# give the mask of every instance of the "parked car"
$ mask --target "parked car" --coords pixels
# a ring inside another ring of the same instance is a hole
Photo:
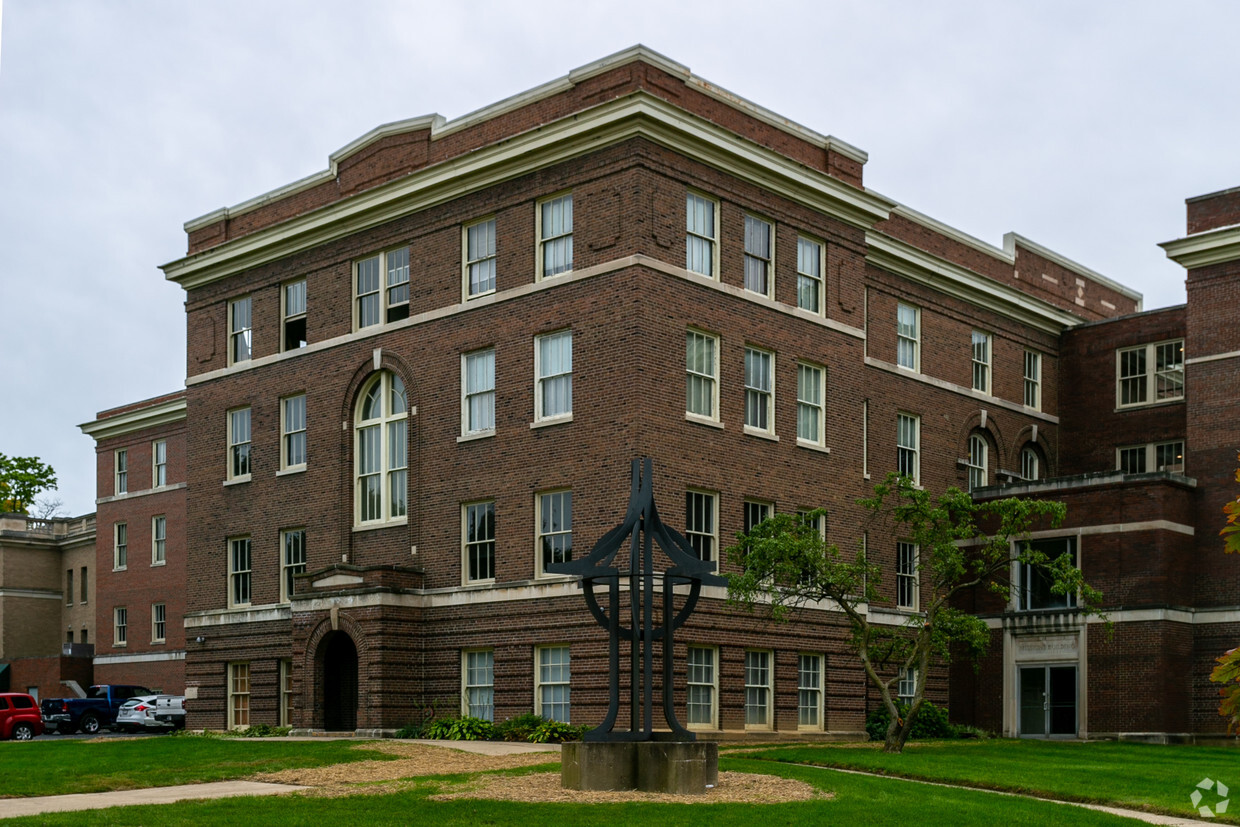
[[[184,695],[161,695],[156,697],[156,707],[154,714],[156,720],[178,729],[184,728],[186,718],[185,699]]]
[[[0,693],[0,739],[29,740],[45,732],[38,704],[31,695],[23,693]]]
[[[165,695],[145,695],[132,698],[124,702],[119,709],[113,729],[127,732],[148,731],[163,731],[182,727],[184,722],[183,696]]]
[[[90,687],[85,698],[45,699],[41,702],[42,719],[48,730],[67,734],[78,730],[95,735],[102,727],[114,725],[119,706],[132,697],[156,694],[145,687],[132,685],[96,685]]]

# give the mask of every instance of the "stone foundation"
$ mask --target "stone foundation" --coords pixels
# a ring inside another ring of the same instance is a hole
[[[561,756],[561,770],[562,786],[566,789],[603,791],[632,790],[678,794],[701,794],[718,784],[718,745],[713,743],[656,741],[607,743],[591,742],[563,744]]]

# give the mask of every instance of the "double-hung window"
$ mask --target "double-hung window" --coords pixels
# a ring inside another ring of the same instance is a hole
[[[802,729],[823,729],[823,703],[822,656],[817,654],[799,654],[798,659],[798,727]]]
[[[744,373],[745,395],[745,428],[770,434],[774,434],[774,356],[772,352],[748,346],[745,351]]]
[[[167,444],[165,440],[158,440],[152,443],[152,487],[159,488],[167,485]]]
[[[251,601],[251,541],[249,537],[229,539],[228,543],[229,551],[229,607],[248,606]]]
[[[572,330],[565,330],[560,332],[536,336],[535,341],[536,382],[535,397],[535,422],[572,416]]]
[[[405,520],[407,512],[407,450],[408,406],[405,387],[401,379],[389,371],[380,371],[363,389],[357,408],[355,432],[356,523],[362,525]]]
[[[716,665],[717,651],[714,647],[688,646],[687,651],[687,724],[690,728],[703,729],[713,729],[717,727],[716,719],[716,699],[718,692],[718,682]]]
[[[114,523],[114,570],[123,570],[127,569],[127,523],[123,522]]]
[[[306,533],[304,529],[289,529],[281,532],[281,602],[286,603],[290,601],[295,589],[295,576],[304,573],[307,569]]]
[[[247,296],[229,302],[229,365],[250,360],[252,353],[252,302],[251,297]]]
[[[718,422],[718,363],[719,337],[690,328],[686,335],[686,414]]]
[[[986,394],[991,394],[991,360],[992,338],[990,334],[976,331],[972,331],[972,354],[971,358],[972,368],[972,389]]]
[[[686,492],[686,538],[695,555],[699,559],[712,562],[716,560],[717,533],[717,495],[709,492],[690,490]]]
[[[114,628],[113,645],[117,647],[127,646],[127,607],[116,607],[114,610]]]
[[[468,299],[492,293],[496,290],[496,220],[491,218],[466,226],[463,232],[465,297]]]
[[[546,567],[553,563],[567,562],[572,559],[572,491],[556,491],[537,494],[537,536],[536,540],[538,561],[537,573],[541,576],[547,574]]]
[[[295,470],[305,467],[307,460],[306,394],[300,394],[284,398],[281,403],[281,428],[282,432],[281,451],[281,470]]]
[[[251,409],[247,407],[229,411],[227,416],[228,434],[228,458],[227,479],[231,481],[241,481],[250,479],[251,469],[250,460],[251,438]]]
[[[1117,464],[1120,471],[1127,474],[1167,471],[1183,473],[1184,467],[1184,441],[1172,441],[1168,442],[1122,447],[1117,450]]]
[[[920,308],[901,302],[897,306],[897,366],[914,371],[920,371]]]
[[[743,504],[743,531],[747,534],[755,527],[767,519],[771,516],[771,504],[762,502],[746,500]]]
[[[490,721],[494,721],[494,655],[492,650],[462,652],[462,714]]]
[[[1117,350],[1117,407],[1126,407],[1182,399],[1184,395],[1184,340],[1173,340]]]
[[[282,328],[281,351],[289,351],[298,349],[307,345],[307,280],[303,278],[282,285]]]
[[[537,681],[535,713],[546,719],[566,723],[570,723],[570,648],[566,646],[546,646],[537,648]]]
[[[228,713],[228,722],[230,730],[248,727],[250,723],[250,665],[247,661],[243,663],[230,663],[228,667],[229,675],[228,696],[229,700]]]
[[[1035,481],[1040,479],[1040,458],[1038,454],[1032,447],[1027,446],[1022,448],[1020,456],[1021,464],[1021,478],[1026,481]]]
[[[166,605],[163,603],[156,603],[151,606],[152,635],[151,640],[152,643],[164,643],[166,640]]]
[[[66,603],[67,606],[72,606],[74,602],[74,570],[70,567],[66,572],[66,589],[65,587]]]
[[[410,259],[408,246],[386,251],[355,262],[355,329],[359,329],[409,318]]]
[[[918,671],[916,667],[906,668],[901,667],[898,674],[897,689],[897,698],[902,702],[907,703],[912,701],[916,693],[917,677]]]
[[[151,565],[156,566],[166,564],[166,517],[162,515],[152,517],[152,548]]]
[[[910,478],[915,484],[919,483],[919,455],[920,433],[920,417],[915,415],[900,413],[897,416],[897,444],[896,469],[898,473]]]
[[[804,363],[798,363],[798,393],[797,412],[798,432],[797,437],[799,442],[820,446],[825,445],[825,371],[822,367]]]
[[[968,440],[967,479],[969,492],[988,485],[988,444],[985,438],[978,434],[971,434]]]
[[[466,436],[493,433],[495,429],[495,350],[491,348],[462,355],[462,435]]]
[[[718,206],[716,202],[704,196],[689,192],[686,199],[687,234],[686,239],[686,270],[717,279],[716,240],[718,236]]]
[[[114,455],[114,494],[121,494],[127,493],[127,484],[128,462],[127,449],[118,449]]]
[[[916,611],[918,607],[917,581],[918,577],[918,545],[906,542],[896,542],[896,608]]]
[[[569,193],[540,202],[537,209],[538,227],[538,279],[555,276],[573,270],[573,195]]]
[[[1026,350],[1024,354],[1024,405],[1035,410],[1041,410],[1041,354],[1034,351]]]
[[[746,728],[769,728],[771,724],[771,708],[772,674],[771,666],[772,652],[763,650],[746,650],[745,655],[744,671],[745,685],[745,693],[744,708]]]
[[[1017,562],[1017,607],[1023,611],[1071,608],[1076,606],[1076,594],[1070,591],[1062,594],[1053,591],[1053,579],[1045,569],[1030,562]],[[1039,553],[1050,564],[1066,554],[1071,564],[1076,565],[1076,537],[1062,537],[1027,541],[1028,552]]]
[[[822,313],[824,293],[823,286],[823,244],[803,237],[798,237],[797,277],[797,307],[818,314]]]
[[[746,214],[744,222],[744,289],[772,298],[773,294],[773,275],[772,270],[774,255],[773,225],[769,222]]]
[[[463,510],[464,567],[466,574],[466,582],[481,582],[490,581],[495,578],[495,514],[493,501],[465,504]]]

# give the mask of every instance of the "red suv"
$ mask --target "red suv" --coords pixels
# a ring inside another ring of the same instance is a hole
[[[31,695],[22,693],[0,693],[0,739],[30,740],[43,733],[44,729],[39,706]]]

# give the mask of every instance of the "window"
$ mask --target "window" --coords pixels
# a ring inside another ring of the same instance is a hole
[[[1041,355],[1036,352],[1026,350],[1024,354],[1024,405],[1035,410],[1041,410]]]
[[[566,330],[555,333],[537,336],[535,342],[536,381],[535,398],[535,420],[539,421],[572,416],[572,330]]]
[[[719,341],[717,336],[691,329],[686,333],[686,414],[718,421],[718,383],[719,367],[718,363]]]
[[[166,561],[166,518],[163,514],[152,518],[152,546],[151,565],[164,565]]]
[[[462,435],[493,433],[495,429],[495,352],[493,348],[462,355]]]
[[[905,542],[896,542],[896,608],[916,611],[918,607],[918,600],[917,587],[918,575],[917,571],[919,551],[917,545]]]
[[[1021,451],[1020,457],[1021,465],[1021,479],[1028,481],[1035,481],[1040,479],[1040,458],[1037,452],[1033,448],[1026,446]]]
[[[494,292],[496,288],[496,220],[492,218],[464,227],[465,267],[464,279],[467,299]]]
[[[163,643],[166,639],[166,607],[164,603],[157,603],[151,605],[152,638],[151,643]]]
[[[1148,446],[1134,446],[1136,447],[1122,448],[1118,449],[1119,459],[1119,470],[1126,474],[1145,473],[1148,466],[1147,460]]]
[[[114,632],[113,645],[117,647],[127,646],[127,607],[116,607],[114,610]]]
[[[745,698],[744,707],[746,728],[769,728],[771,724],[771,652],[747,650],[745,654]]]
[[[80,640],[83,644],[88,643],[88,631],[85,627],[81,629],[80,636]]]
[[[538,227],[538,274],[540,279],[554,276],[573,270],[573,201],[571,193],[540,202],[537,213]]]
[[[115,452],[115,481],[114,490],[115,494],[123,494],[127,493],[127,474],[128,466],[126,449],[120,449]]]
[[[80,590],[80,603],[85,605],[88,601],[88,567],[84,566],[80,570],[79,586]]]
[[[772,297],[773,280],[771,276],[773,252],[772,224],[763,220],[746,214],[744,224],[744,289]]]
[[[537,648],[537,668],[536,705],[535,712],[546,719],[566,723],[570,723],[570,650],[568,646],[553,646]]]
[[[291,659],[283,659],[279,661],[280,683],[280,726],[291,726],[293,719],[294,696],[293,691],[293,663]]]
[[[74,633],[72,629],[68,629],[66,633],[66,642],[72,644],[74,639]]]
[[[821,446],[825,443],[824,368],[804,363],[798,363],[798,397],[797,407],[798,441]]]
[[[745,419],[744,424],[746,428],[774,434],[774,388],[773,353],[748,346],[745,350],[744,376],[745,388]]]
[[[462,714],[490,721],[494,721],[494,702],[493,681],[494,667],[493,652],[489,650],[464,652],[462,658],[462,681],[463,685],[462,700]]]
[[[281,402],[281,470],[292,470],[304,468],[307,461],[307,431],[306,398],[304,394],[284,398]]]
[[[408,407],[405,387],[400,378],[387,371],[381,371],[363,387],[356,414],[357,422],[355,429],[356,520],[358,524],[374,524],[405,519],[407,511],[407,443]]]
[[[920,308],[901,302],[897,306],[897,366],[915,371],[920,371]]]
[[[538,555],[538,575],[546,574],[546,567],[553,563],[565,562],[572,559],[572,491],[558,491],[537,494],[538,512],[537,541]]]
[[[114,570],[123,570],[127,568],[127,523],[119,522],[114,525]]]
[[[743,504],[743,532],[748,533],[756,526],[770,517],[771,507],[769,503],[756,502],[747,500]]]
[[[1182,339],[1168,342],[1149,344],[1117,351],[1118,372],[1117,405],[1122,407],[1182,399],[1184,395],[1184,344]]]
[[[464,566],[467,582],[488,581],[495,579],[495,524],[494,501],[463,505]]]
[[[800,654],[798,658],[798,727],[806,729],[821,729],[823,725],[822,660],[822,655]]]
[[[686,538],[698,559],[706,561],[716,561],[717,530],[716,514],[717,510],[717,494],[691,490],[686,492]]]
[[[991,393],[991,347],[992,343],[990,334],[973,331],[972,336],[972,389],[987,394]]]
[[[251,297],[247,296],[229,302],[229,365],[251,360],[252,351],[252,325],[251,312],[252,306]]]
[[[797,280],[797,304],[799,308],[818,314],[822,312],[823,284],[823,245],[819,243],[803,237],[798,237]]]
[[[165,440],[159,440],[152,443],[152,486],[156,488],[167,486],[167,445]]]
[[[282,296],[282,328],[281,351],[290,351],[304,347],[307,343],[307,284],[304,278],[283,285]]]
[[[1017,588],[1018,608],[1025,611],[1071,608],[1076,606],[1076,593],[1057,594],[1051,590],[1053,579],[1046,571],[1026,562],[1017,562]],[[1026,544],[1029,551],[1038,552],[1045,556],[1047,562],[1052,562],[1067,554],[1072,565],[1076,565],[1076,541],[1074,537],[1062,537],[1030,541]]]
[[[1183,473],[1184,467],[1184,441],[1167,442],[1117,448],[1119,470],[1127,474],[1145,473],[1149,471],[1167,471]]]
[[[229,607],[250,605],[251,599],[251,539],[247,538],[234,538],[229,541]]]
[[[250,460],[251,436],[251,409],[247,407],[227,412],[229,461],[228,459],[227,478],[231,481],[245,481],[249,479],[251,471]]]
[[[716,707],[715,699],[718,693],[716,662],[716,648],[689,646],[687,650],[687,723],[690,728],[717,728]]]
[[[1183,472],[1184,464],[1184,446],[1183,442],[1156,443],[1153,447],[1155,456],[1154,471],[1162,471]]]
[[[72,605],[74,601],[73,602],[74,570],[71,568],[66,571],[66,586],[65,590],[66,600],[66,605]]]
[[[410,271],[408,246],[377,254],[356,262],[356,329],[397,321],[409,317],[409,287]]]
[[[920,417],[902,413],[897,415],[897,473],[908,476],[915,484],[919,483],[919,454],[920,432]]]
[[[897,689],[897,698],[904,703],[909,703],[915,697],[918,671],[916,667],[906,669],[901,667],[898,674]]]
[[[703,196],[689,192],[687,196],[686,205],[687,227],[686,250],[686,269],[713,278],[717,278],[717,258],[715,254],[715,246],[718,233],[718,206],[716,202]]]
[[[304,529],[289,529],[281,532],[281,567],[282,573],[280,602],[289,603],[295,592],[295,576],[306,572],[307,564],[306,533]]]
[[[231,663],[228,667],[229,676],[228,689],[228,709],[229,717],[228,724],[230,729],[244,728],[250,726],[250,663]]]
[[[967,467],[968,475],[967,482],[969,491],[986,486],[988,482],[988,444],[985,438],[978,434],[971,434],[968,441],[968,452]]]

